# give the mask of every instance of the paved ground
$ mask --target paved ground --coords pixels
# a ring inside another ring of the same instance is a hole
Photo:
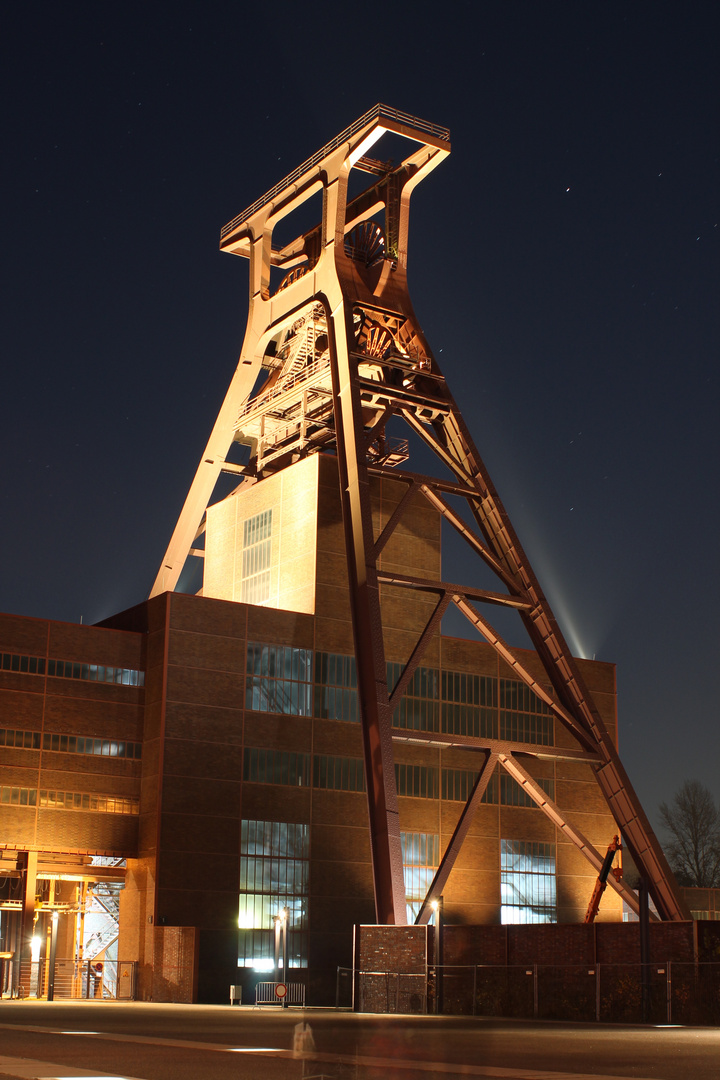
[[[0,1001],[0,1079],[121,1077],[136,1080],[304,1080],[322,1077],[332,1080],[425,1080],[430,1076],[475,1077],[491,1080],[716,1080],[720,1080],[720,1028],[646,1028],[485,1020],[480,1018],[360,1016],[328,1010],[261,1010],[224,1006],[176,1006],[135,1003],[125,1004]],[[315,1051],[293,1055],[294,1028],[301,1021],[310,1024]]]

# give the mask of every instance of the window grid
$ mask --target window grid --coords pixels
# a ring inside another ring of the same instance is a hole
[[[511,776],[503,772],[500,776],[500,795],[501,805],[532,808],[536,808],[537,804],[522,786]],[[550,798],[554,800],[554,779],[534,778],[536,782]]]
[[[245,707],[256,711],[307,716],[312,715],[312,650],[248,642],[247,647]]]
[[[309,889],[309,825],[244,819],[241,825],[239,931],[238,966],[256,966],[268,970],[272,965],[274,950],[273,919],[283,907],[288,909],[288,961],[290,967],[307,966],[307,908]]]
[[[393,713],[392,723],[394,727],[426,731],[439,731],[439,672],[433,668],[417,667],[398,706]],[[388,688],[391,694],[406,666],[395,662],[386,662]]]
[[[365,792],[366,788],[363,761],[359,759],[324,755],[315,755],[313,761],[313,787],[320,789]]]
[[[513,840],[501,840],[501,920],[503,924],[557,922],[555,844],[536,843]]]
[[[244,752],[243,781],[292,786],[310,786],[310,754],[261,748],[245,747]]]
[[[413,924],[434,877],[439,865],[439,835],[435,834],[401,832],[401,842],[408,923]]]
[[[43,675],[59,678],[74,679],[118,685],[144,686],[145,672],[141,670],[55,659],[17,654],[2,653],[2,670],[23,673]]]
[[[137,798],[87,793],[40,790],[38,807],[49,809],[74,810],[130,815],[139,815],[139,802]]]
[[[465,672],[441,671],[441,717],[442,731],[448,733],[490,738],[498,738],[497,695],[497,680]]]
[[[271,586],[272,508],[245,521],[243,527],[243,541],[241,587],[241,602],[258,605],[267,601],[270,597]]]
[[[35,807],[37,804],[37,790],[20,787],[15,787],[3,785],[0,789],[0,803],[10,805]]]
[[[466,802],[470,795],[478,775],[477,771],[472,770],[442,769],[442,799],[449,801],[457,801]],[[497,804],[497,790],[498,782],[497,771],[493,773],[481,798],[482,803]]]
[[[544,745],[552,745],[554,738],[554,724],[551,710],[526,684],[515,680],[499,679],[500,732],[500,738],[512,741],[529,742]]]
[[[136,742],[92,738],[83,736],[44,732],[7,729],[0,729],[0,746],[68,753],[119,758],[141,759],[142,743]]]
[[[397,791],[398,796],[404,796],[433,799],[437,798],[439,790],[438,777],[438,770],[434,767],[401,763],[396,763],[395,768]]]
[[[356,666],[354,657],[330,653],[318,652],[315,657],[314,681],[315,685],[315,700],[314,715],[320,718],[334,719],[355,722],[359,721]]]

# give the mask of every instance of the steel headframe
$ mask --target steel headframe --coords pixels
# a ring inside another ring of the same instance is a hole
[[[312,453],[328,451],[337,455],[346,548],[368,800],[377,922],[404,924],[407,918],[392,742],[391,716],[450,604],[455,605],[573,735],[579,749],[565,752],[475,738],[441,737],[441,741],[483,752],[486,760],[417,920],[428,921],[431,900],[440,894],[493,768],[499,763],[599,870],[603,859],[525,770],[517,756],[575,757],[589,763],[638,869],[647,882],[661,919],[687,919],[688,913],[660,847],[620,761],[617,750],[591,697],[413,312],[407,286],[408,219],[411,191],[451,152],[448,130],[378,104],[222,229],[220,249],[250,259],[250,297],[248,323],[240,359],[150,595],[174,589],[188,554],[203,555],[193,545],[204,528],[204,516],[222,471],[247,482],[261,479]],[[379,554],[413,498],[419,494],[454,527],[498,578],[504,592],[493,593],[450,583],[379,572]],[[436,607],[395,688],[388,688],[383,641],[380,594],[383,583],[436,594]],[[553,688],[552,694],[542,687],[477,609],[477,602],[516,608]],[[399,415],[444,464],[453,479],[440,480],[397,469],[407,456],[406,444],[395,443],[384,433],[389,417]],[[374,537],[369,492],[372,476],[404,481],[407,491],[379,537]],[[272,242],[277,225],[315,196],[322,202],[321,221],[283,244]],[[408,139],[410,153],[398,164],[369,157],[369,152],[386,132]],[[347,184],[353,169],[370,177],[365,191],[350,200]],[[250,462],[243,466],[228,460],[233,442],[250,445]],[[471,528],[447,499],[459,496],[465,500],[476,525]],[[612,877],[609,883],[637,910],[636,894]],[[428,737],[411,733],[419,743]]]

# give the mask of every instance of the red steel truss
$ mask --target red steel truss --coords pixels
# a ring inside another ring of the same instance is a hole
[[[451,152],[448,130],[378,104],[222,229],[220,249],[250,259],[250,304],[247,329],[239,362],[150,595],[174,588],[184,564],[204,526],[204,516],[221,472],[260,479],[314,452],[334,452],[338,460],[364,748],[377,919],[383,924],[405,923],[405,897],[392,743],[399,738],[471,747],[484,755],[484,764],[417,920],[428,921],[432,898],[439,896],[495,764],[500,764],[599,871],[603,858],[525,770],[518,755],[578,758],[589,762],[635,863],[645,879],[662,919],[684,919],[689,916],[659,845],[543,593],[414,314],[407,287],[409,201],[413,189]],[[576,751],[416,732],[391,732],[391,716],[450,604],[455,605],[575,737]],[[412,499],[419,493],[454,527],[498,578],[499,592],[378,571],[379,555]],[[432,593],[437,604],[395,688],[387,687],[379,588],[384,584]],[[509,606],[518,612],[555,692],[547,693],[477,607]],[[389,417],[399,417],[439,457],[452,479],[441,480],[398,469],[407,457],[407,443],[385,435]],[[374,537],[369,496],[370,478],[387,475],[408,485],[405,495],[380,535]],[[276,226],[319,193],[322,201],[322,220],[283,245],[273,242]],[[398,165],[368,155],[387,132],[407,139],[408,154]],[[242,467],[227,460],[234,441],[251,446],[250,463]],[[368,176],[366,190],[350,200],[347,185],[352,171]],[[637,911],[637,896],[613,876],[608,882]],[[448,498],[461,497],[467,504],[474,527],[455,511]],[[268,374],[260,389],[252,393],[263,367]]]

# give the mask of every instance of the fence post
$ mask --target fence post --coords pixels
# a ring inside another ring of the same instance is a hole
[[[667,1023],[672,1024],[672,981],[671,968],[672,962],[668,960],[666,968],[666,985],[667,1007]]]
[[[534,1003],[534,1017],[537,1018],[539,1014],[538,985],[538,964],[533,964],[533,981]]]
[[[596,979],[596,1022],[600,1022],[601,1001],[600,990],[600,965],[598,962],[595,967]]]

